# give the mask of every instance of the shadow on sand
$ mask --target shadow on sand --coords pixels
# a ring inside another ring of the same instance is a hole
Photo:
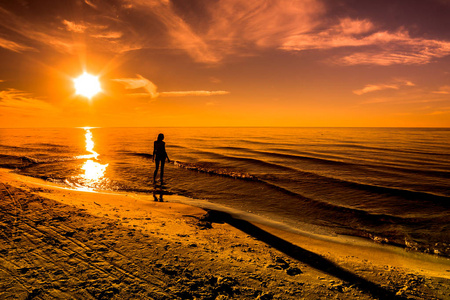
[[[209,210],[205,218],[207,221],[219,223],[227,223],[236,228],[248,234],[269,245],[283,253],[300,262],[307,264],[312,267],[342,280],[350,284],[354,285],[362,291],[378,299],[405,299],[402,297],[398,296],[393,292],[386,289],[351,272],[342,268],[331,261],[317,254],[302,248],[278,237],[244,220],[234,218],[230,214],[223,212],[213,210]]]

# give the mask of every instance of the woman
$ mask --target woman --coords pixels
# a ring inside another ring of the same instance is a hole
[[[154,140],[153,161],[155,161],[155,168],[153,180],[155,184],[156,178],[160,164],[161,164],[160,179],[161,184],[163,183],[164,167],[166,158],[170,164],[170,160],[166,152],[165,147],[164,136],[161,132],[155,142]]]

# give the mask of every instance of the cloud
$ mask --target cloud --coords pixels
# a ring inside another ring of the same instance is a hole
[[[439,93],[438,94],[434,93],[430,89],[417,87],[413,89],[409,89],[403,88],[407,85],[400,85],[396,93],[383,94],[375,93],[369,97],[364,97],[364,100],[358,104],[364,105],[379,104],[389,104],[402,105],[410,107],[414,107],[427,110],[432,109],[439,111],[448,110],[444,107],[448,107],[449,99],[448,95]]]
[[[22,45],[12,41],[4,39],[0,37],[0,47],[3,48],[16,52],[22,52],[24,51],[35,50],[31,47],[29,47],[25,45]]]
[[[97,9],[97,6],[96,5],[91,2],[93,1],[88,0],[84,0],[85,3],[93,8]]]
[[[85,33],[89,36],[94,38],[113,39],[118,39],[123,36],[123,32],[118,31],[110,30],[108,26],[104,25],[100,25],[89,23],[83,22],[86,24],[71,22],[73,21],[63,20],[62,23],[66,26],[66,30],[76,33]]]
[[[6,90],[0,91],[0,107],[3,110],[8,110],[17,113],[32,113],[34,114],[39,112],[52,113],[56,113],[58,110],[53,106],[46,102],[32,97],[32,95],[28,93],[19,90],[13,89],[8,89]]]
[[[131,95],[144,95],[152,97],[150,98],[155,98],[159,96],[159,94],[157,91],[157,87],[154,83],[149,80],[138,74],[137,73],[137,78],[129,78],[113,79],[113,81],[121,83],[125,86],[125,89],[130,89],[134,90],[137,89],[142,88],[147,91],[145,92],[147,93],[139,93],[137,94],[135,93]]]
[[[219,45],[228,44],[235,47],[244,47],[248,45],[254,45],[263,48],[274,47],[278,47],[286,37],[296,35],[310,31],[320,24],[319,18],[325,11],[325,7],[320,1],[312,0],[294,1],[290,0],[268,1],[249,1],[232,0],[228,1],[217,1],[212,3],[209,7],[210,18],[211,22],[205,35],[206,39],[212,42],[219,41]]]
[[[345,35],[358,35],[367,33],[372,31],[375,27],[373,23],[368,20],[362,20],[347,18],[343,18],[339,20],[339,24],[333,27],[332,30],[338,33],[341,33]]]
[[[19,38],[27,40],[28,45],[37,42],[49,46],[61,52],[72,53],[76,46],[72,40],[65,35],[62,35],[55,26],[51,27],[44,26],[37,23],[33,23],[6,10],[0,7],[0,25],[13,32],[16,33],[15,38]],[[24,46],[16,49],[15,51],[13,46],[10,50],[18,52],[22,52],[26,50],[31,50],[37,47]]]
[[[108,31],[110,32],[106,32],[97,34],[91,34],[91,37],[95,38],[108,39],[120,39],[123,35],[123,33],[118,31]]]
[[[189,54],[195,61],[206,63],[218,63],[228,56],[233,55],[244,56],[253,55],[256,49],[277,48],[280,44],[282,39],[287,35],[298,34],[310,30],[319,23],[318,14],[324,13],[324,7],[318,0],[304,0],[300,1],[284,0],[271,1],[267,0],[257,1],[247,1],[235,0],[202,2],[202,10],[194,10],[196,6],[179,4],[183,7],[177,11],[175,4],[169,1],[145,0],[126,0],[124,6],[134,15],[145,14],[148,20],[155,18],[165,27],[166,33],[169,38],[169,47],[182,50]],[[154,40],[149,43],[155,45]],[[148,43],[144,45],[151,47]]]
[[[356,52],[333,60],[338,64],[347,65],[370,64],[386,66],[396,64],[423,64],[428,63],[434,58],[438,58],[450,55],[450,42],[432,39],[414,38],[405,30],[401,29],[394,32],[384,31],[375,31],[376,26],[368,20],[356,20],[345,18],[340,20],[340,23],[325,30],[315,33],[310,32],[303,34],[289,37],[280,48],[287,51],[300,51],[312,49],[328,49],[350,47],[347,51]]]
[[[340,54],[328,60],[334,64],[347,65],[362,65],[425,64],[450,54],[450,42],[437,39],[414,37],[404,28],[397,28],[390,30],[380,30],[380,26],[386,26],[370,19],[356,19],[348,17],[330,17],[329,5],[324,0],[272,0],[250,1],[235,0],[219,1],[202,1],[189,4],[185,1],[153,0],[136,0],[104,1],[85,0],[78,2],[77,9],[82,9],[84,15],[81,20],[70,10],[71,6],[65,6],[57,14],[44,10],[35,13],[40,17],[28,18],[23,10],[12,12],[0,7],[0,25],[15,34],[0,37],[0,47],[17,52],[29,51],[44,46],[48,46],[60,52],[74,54],[85,50],[86,45],[98,51],[118,54],[134,50],[149,49],[163,49],[180,50],[189,55],[194,61],[209,64],[217,64],[232,56],[240,57],[256,55],[266,50],[279,50],[293,53],[308,50],[340,50]]]
[[[69,31],[77,33],[84,33],[87,28],[88,27],[82,24],[77,24],[74,22],[69,21],[67,20],[63,20],[63,24],[66,25],[66,29]]]
[[[191,91],[177,91],[161,92],[157,92],[157,87],[154,83],[149,80],[138,74],[137,73],[137,78],[129,78],[113,79],[113,81],[118,82],[124,85],[126,89],[134,90],[139,89],[143,89],[147,92],[133,93],[129,96],[137,96],[139,97],[144,96],[149,97],[153,99],[159,97],[172,97],[195,96],[206,96],[225,95],[230,93],[227,91],[207,91],[203,90]]]
[[[342,48],[348,53],[333,59],[333,63],[344,65],[370,64],[377,65],[410,64],[426,64],[434,59],[450,55],[450,42],[443,40],[411,37],[408,31],[403,28],[392,30],[379,30],[378,25],[369,19],[355,19],[348,17],[333,19],[326,16],[327,10],[325,2],[317,0],[284,0],[272,1],[268,0],[254,1],[231,0],[225,1],[210,1],[202,3],[202,9],[177,2],[150,0],[125,0],[124,8],[132,15],[144,15],[150,20],[156,19],[164,26],[169,39],[169,47],[184,50],[197,62],[212,63],[219,63],[229,56],[247,56],[257,54],[260,50],[277,49],[292,52],[298,52],[308,50],[326,50]],[[141,47],[152,47],[154,41],[141,43]],[[139,32],[139,28],[133,27]]]
[[[401,81],[397,80],[396,82],[384,84],[369,84],[364,87],[364,88],[356,90],[352,92],[357,95],[362,95],[368,93],[389,89],[399,90],[401,87],[410,86],[415,86],[415,84],[409,81],[405,81],[401,80]]]
[[[430,63],[434,59],[444,57],[450,55],[450,42],[441,42],[433,40],[413,39],[409,40],[393,42],[389,45],[386,43],[384,51],[383,49],[368,50],[364,52],[361,51],[338,59],[337,63],[343,65],[376,65],[387,66],[397,64],[415,64],[417,65]],[[383,42],[381,42],[380,46],[383,46]]]
[[[218,62],[221,58],[214,53],[203,39],[197,34],[194,31],[189,24],[174,11],[173,8],[168,1],[146,0],[127,0],[125,3],[124,8],[136,15],[144,14],[150,20],[156,19],[165,26],[166,33],[170,38],[169,44],[168,46],[175,49],[181,49],[185,51],[195,60],[200,62],[213,63]],[[148,42],[143,42],[142,47],[150,47],[156,43],[151,40]]]
[[[344,48],[349,54],[338,57],[332,62],[344,65],[370,64],[386,66],[396,64],[425,64],[430,62],[434,59],[450,55],[450,42],[442,40],[411,37],[408,31],[402,28],[392,31],[377,29],[377,25],[368,19],[354,19],[346,17],[334,21],[325,17],[326,8],[322,2],[313,0],[295,1],[286,0],[274,1],[248,1],[231,0],[210,2],[206,7],[208,24],[205,29],[197,28],[192,20],[190,24],[176,15],[171,6],[167,6],[166,11],[158,15],[166,26],[175,43],[188,52],[195,60],[205,62],[218,62],[230,55],[252,55],[260,49],[278,49],[290,52],[298,52],[308,50],[322,50]]]
[[[209,91],[199,90],[197,91],[179,91],[167,92],[163,92],[159,93],[159,96],[164,97],[173,97],[192,96],[207,96],[222,95],[226,95],[231,93],[228,91]]]
[[[353,47],[366,46],[372,44],[379,39],[383,39],[383,34],[381,33],[372,34],[368,36],[363,36],[373,30],[374,26],[369,20],[355,20],[348,18],[340,19],[338,24],[321,31],[311,31],[296,35],[288,36],[283,43],[280,48],[287,51],[300,51],[314,49],[328,49],[342,47]]]
[[[440,87],[437,91],[433,91],[432,93],[437,94],[443,94],[445,95],[450,94],[450,86],[448,85]]]
[[[48,47],[61,53],[78,54],[84,51],[87,44],[93,49],[104,52],[117,53],[121,53],[142,48],[140,40],[126,22],[118,20],[116,15],[113,11],[112,7],[104,5],[102,12],[86,14],[82,21],[71,20],[61,17],[65,14],[73,17],[73,12],[67,11],[60,11],[61,16],[46,15],[42,15],[39,19],[31,19],[21,15],[20,12],[14,13],[0,7],[0,26],[15,34],[10,34],[9,40],[0,38],[0,47],[6,48],[12,51],[19,52],[30,50],[40,51],[44,47]],[[18,43],[18,39],[23,42]],[[74,33],[69,35],[67,32]]]

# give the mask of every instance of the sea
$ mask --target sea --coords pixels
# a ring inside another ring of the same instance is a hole
[[[156,195],[155,200],[164,200],[164,195],[174,194],[240,211],[283,224],[288,227],[322,234],[354,236],[435,255],[450,257],[450,128],[205,128],[50,128],[0,129],[0,167],[11,169],[20,174],[44,179],[73,189],[139,193]],[[154,165],[152,161],[153,143],[160,132],[165,135],[166,149],[171,162],[165,165],[164,184],[153,182]]]

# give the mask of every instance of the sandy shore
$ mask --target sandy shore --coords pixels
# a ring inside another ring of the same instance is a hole
[[[0,170],[0,299],[200,299],[446,299],[450,299],[450,260],[434,256],[407,252],[402,249],[349,239],[324,237],[296,234],[256,223],[251,223],[217,211],[206,211],[200,208],[180,203],[176,196],[165,196],[164,202],[155,201],[152,195],[101,193],[74,191],[37,179],[17,175],[5,170]]]

